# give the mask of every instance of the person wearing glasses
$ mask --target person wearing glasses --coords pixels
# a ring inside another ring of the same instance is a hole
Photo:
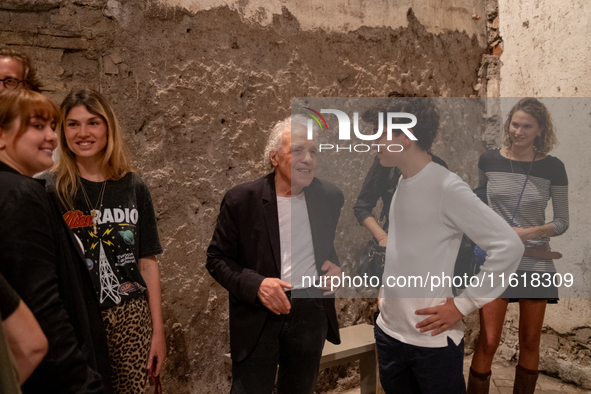
[[[32,66],[32,62],[28,55],[12,49],[6,48],[0,48],[0,90],[7,89],[28,89],[39,92],[41,86],[36,71]]]

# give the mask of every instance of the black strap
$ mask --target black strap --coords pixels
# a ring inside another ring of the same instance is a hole
[[[531,162],[529,167],[525,181],[516,206],[513,212],[513,213],[510,225],[511,225],[512,228],[514,225],[514,220],[517,210],[519,206],[528,180],[530,175],[531,170],[533,166],[533,162],[534,162],[537,155],[537,152],[535,152],[534,157]]]

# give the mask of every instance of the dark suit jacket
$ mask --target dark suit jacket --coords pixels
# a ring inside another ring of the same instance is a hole
[[[20,174],[0,161],[0,272],[32,311],[48,340],[49,346],[47,355],[22,387],[24,393],[111,393],[107,344],[98,303],[84,259],[63,219],[58,215],[54,204],[39,181]],[[104,385],[97,370],[107,374]]]
[[[263,279],[270,277],[279,278],[281,271],[279,223],[274,178],[274,173],[255,181],[237,186],[227,192],[222,202],[215,230],[208,250],[206,267],[214,279],[230,292],[230,340],[232,359],[239,362],[246,358],[255,347],[267,317],[270,312],[257,298],[257,293]],[[325,274],[321,269],[323,263],[327,260],[340,265],[333,245],[336,227],[344,201],[343,193],[331,183],[314,178],[310,186],[304,188],[312,236],[316,264],[319,275]],[[329,324],[327,339],[334,344],[340,343],[338,324],[334,303],[334,297],[325,297],[324,302]]]

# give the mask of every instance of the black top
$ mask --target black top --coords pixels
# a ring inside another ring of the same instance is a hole
[[[49,348],[46,356],[22,387],[23,393],[107,393],[97,370],[109,374],[104,362],[107,345],[97,300],[83,290],[90,279],[83,266],[84,262],[72,245],[69,232],[58,215],[52,201],[44,189],[44,182],[20,174],[0,161],[0,241],[0,271],[30,309],[47,337]]]
[[[0,273],[0,315],[3,321],[10,316],[17,309],[20,302],[20,298],[16,292],[12,288]]]
[[[388,228],[388,215],[392,199],[398,183],[401,173],[397,167],[385,167],[381,165],[378,157],[376,156],[366,176],[354,207],[353,206],[354,213],[360,225],[363,225],[363,221],[368,217],[373,215],[372,211],[380,197],[384,205],[378,221],[384,221],[382,227],[386,232]],[[440,158],[434,155],[430,154],[433,162],[448,168],[447,164]]]
[[[155,215],[149,190],[140,177],[133,173],[128,173],[118,181],[107,180],[101,206],[100,199],[103,182],[94,182],[81,178],[82,186],[78,191],[73,201],[74,209],[61,209],[65,221],[82,242],[84,246],[86,261],[102,309],[108,309],[125,300],[141,297],[147,288],[138,266],[139,259],[162,253],[156,225]],[[97,219],[97,234],[93,230],[93,224],[89,206],[84,195],[85,190],[93,209],[97,208],[99,212]]]

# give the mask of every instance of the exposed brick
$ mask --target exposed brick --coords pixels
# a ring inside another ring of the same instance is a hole
[[[101,9],[90,9],[86,7],[79,10],[78,14],[81,21],[81,25],[82,29],[88,29],[94,26],[105,19],[103,13]]]
[[[70,7],[63,7],[59,9],[52,11],[50,18],[51,26],[55,29],[66,31],[81,31],[80,19],[77,13],[77,10]]]
[[[62,74],[63,76],[63,69],[61,65],[64,49],[44,48],[36,47],[34,48],[27,48],[27,51],[31,57],[35,66],[38,71],[40,79],[44,85],[43,88],[48,89],[47,84],[52,83],[59,79]]]
[[[502,45],[498,44],[500,45],[495,45],[493,49],[492,54],[499,57],[502,55],[503,51]]]
[[[0,30],[4,30],[8,29],[8,24],[10,19],[9,12],[10,11],[0,10]]]
[[[117,75],[119,72],[118,66],[114,63],[110,56],[103,56],[103,63],[104,73],[110,75]]]
[[[100,22],[104,17],[101,10],[84,7],[65,7],[51,12],[51,24],[53,28],[64,31],[73,31],[77,32],[81,30],[90,28]]]
[[[51,71],[55,72],[62,59],[63,53],[62,49],[45,48],[33,47],[23,47],[18,49],[28,54],[31,58],[34,63],[37,64],[40,62],[46,64],[46,67],[50,67],[52,64]]]
[[[65,90],[65,83],[60,81],[51,81],[43,84],[42,89],[43,91],[52,92],[61,92]]]
[[[53,28],[43,28],[45,29],[40,29],[37,31],[41,34],[45,35],[49,35],[59,37],[73,37],[78,38],[82,36],[82,32],[80,31],[66,31]]]
[[[99,72],[99,62],[96,60],[88,59],[85,52],[71,52],[64,54],[62,63],[64,68],[64,77],[69,78],[73,77],[76,79],[97,79]]]
[[[74,4],[79,6],[83,6],[96,9],[102,9],[103,6],[104,8],[105,2],[104,0],[74,0]]]
[[[10,20],[7,27],[11,30],[18,31],[24,31],[36,33],[39,28],[44,28],[49,26],[49,13],[45,12],[25,12],[13,11],[9,13]]]
[[[31,12],[32,11],[44,11],[56,8],[61,4],[62,0],[2,0],[0,3],[0,9],[11,10],[19,10]]]
[[[38,35],[37,40],[37,45],[42,47],[55,48],[69,49],[76,50],[83,50],[88,49],[89,45],[87,40],[83,38],[74,38],[60,37],[44,35]]]
[[[0,31],[0,42],[6,45],[15,45],[32,46],[36,46],[36,39],[34,35],[29,33],[18,33],[10,31]]]
[[[79,50],[84,50],[90,48],[87,40],[83,38],[75,38],[59,37],[47,35],[36,35],[29,32],[22,32],[0,31],[0,42],[6,45],[37,46],[47,48],[53,48]]]

